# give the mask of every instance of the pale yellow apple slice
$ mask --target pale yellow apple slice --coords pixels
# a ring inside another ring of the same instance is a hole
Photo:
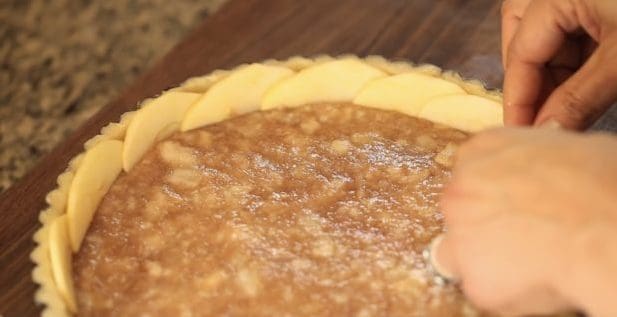
[[[273,86],[264,96],[261,106],[262,110],[272,109],[283,106],[287,106],[292,107],[311,103],[329,101],[337,102],[346,101],[351,101],[366,83],[377,78],[384,77],[386,73],[363,62],[356,58],[347,58],[344,59],[326,62],[313,66],[307,68]]]
[[[387,110],[396,110],[412,116],[417,116],[422,106],[435,97],[452,94],[461,94],[465,92],[460,86],[452,82],[446,80],[415,72],[411,72],[378,79],[370,82],[361,90],[354,100],[355,104]]]
[[[503,126],[503,109],[501,104],[493,100],[474,95],[460,94],[456,95],[450,95],[434,98],[424,105],[417,116],[425,119],[469,132],[475,132],[489,128]]]
[[[168,136],[177,130],[186,113],[190,106],[198,100],[201,94],[188,92],[173,91],[169,91],[158,97],[151,100],[140,109],[135,114],[128,126],[124,143],[124,149],[122,155],[123,167],[125,171],[129,171],[142,157],[151,147],[156,141]]]
[[[264,93],[274,84],[287,77],[291,76],[294,72],[289,68],[277,66],[271,66],[259,64],[252,64],[241,68],[233,72],[228,76],[212,86],[195,104],[190,107],[182,123],[181,131],[186,131],[225,119],[232,113],[237,114],[241,114],[253,111],[258,110]]]
[[[67,216],[63,215],[53,220],[49,230],[49,251],[52,274],[57,288],[66,302],[68,308],[72,313],[76,312],[77,307],[75,299],[75,293],[72,278],[72,260],[70,243],[68,237]]]
[[[123,142],[116,140],[106,140],[99,143],[87,151],[78,169],[77,169],[68,193],[67,210],[68,231],[72,249],[75,253],[79,250],[80,246],[94,214],[101,200],[122,169],[122,156]]]
[[[195,77],[190,78],[183,83],[178,87],[173,90],[181,91],[197,93],[201,94],[206,92],[211,86],[225,77],[229,74],[230,70],[216,70],[211,73],[207,75],[203,76]]]
[[[405,62],[400,61],[396,62],[390,61],[381,56],[371,55],[372,56],[367,56],[364,60],[366,63],[372,66],[384,71],[389,75],[394,75],[402,73],[405,73],[413,71],[414,67],[412,64]]]

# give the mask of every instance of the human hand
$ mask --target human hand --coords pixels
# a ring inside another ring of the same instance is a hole
[[[502,8],[502,53],[505,72],[504,89],[504,122],[509,126],[528,125],[540,125],[547,121],[556,122],[566,128],[579,130],[588,127],[617,100],[617,1],[609,0],[504,0]]]
[[[617,189],[617,138],[601,135],[579,135],[562,131],[543,129],[501,129],[477,135],[461,147],[457,155],[451,182],[444,191],[441,202],[447,231],[433,252],[440,267],[456,276],[468,298],[480,308],[506,315],[546,314],[569,309],[582,309],[592,316],[617,316],[617,208],[615,204]]]

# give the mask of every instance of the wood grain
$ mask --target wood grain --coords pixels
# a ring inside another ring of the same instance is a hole
[[[301,55],[354,53],[362,56],[376,54],[391,58],[431,63],[461,72],[465,76],[484,80],[490,87],[499,87],[501,83],[501,71],[499,51],[499,1],[489,0],[335,0],[315,0],[309,1],[287,0],[236,0],[229,3],[199,26],[152,68],[129,87],[114,101],[105,107],[50,153],[20,182],[0,195],[0,316],[37,316],[41,309],[33,304],[33,294],[36,288],[29,277],[33,266],[28,257],[34,246],[31,238],[38,226],[38,212],[45,207],[44,197],[55,185],[55,179],[66,167],[70,158],[82,151],[82,144],[108,122],[117,121],[122,113],[135,108],[136,102],[178,84],[188,77],[207,73],[215,69],[231,67],[241,63]]]

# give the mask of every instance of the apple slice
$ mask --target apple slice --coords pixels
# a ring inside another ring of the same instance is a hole
[[[311,103],[328,101],[351,101],[367,82],[386,75],[384,72],[363,62],[356,58],[347,58],[345,59],[326,62],[306,68],[295,75],[280,82],[274,86],[265,94],[261,106],[262,110],[272,109],[283,106],[288,106],[292,107]]]
[[[124,149],[122,155],[123,167],[125,171],[129,171],[142,157],[151,147],[156,141],[168,136],[177,130],[186,113],[190,106],[198,100],[201,94],[188,92],[169,91],[145,104],[141,109],[137,111],[127,128],[124,144]]]
[[[241,68],[233,72],[228,76],[212,86],[188,111],[182,123],[182,131],[186,131],[225,119],[232,113],[242,114],[260,109],[259,108],[260,102],[264,94],[272,85],[285,78],[291,76],[294,72],[290,69],[278,66],[272,66],[257,64],[252,64]]]
[[[452,94],[461,94],[466,92],[460,86],[452,82],[442,79],[415,72],[411,72],[378,79],[370,82],[362,89],[354,100],[355,104],[387,110],[396,110],[412,116],[417,116],[421,107],[433,98],[440,96]]]
[[[117,177],[122,169],[122,158],[123,142],[116,140],[106,140],[101,142],[87,151],[78,169],[77,169],[68,193],[67,210],[68,231],[72,249],[75,253],[79,250],[80,246],[94,214],[101,200]]]
[[[229,74],[230,70],[216,70],[209,74],[204,76],[194,77],[190,78],[183,83],[178,87],[173,90],[179,91],[190,92],[202,94],[206,92],[212,85],[224,78]]]
[[[72,260],[70,243],[68,237],[67,216],[63,215],[55,219],[50,226],[49,233],[49,251],[52,274],[56,285],[61,295],[64,299],[69,310],[75,314],[77,307],[75,297],[75,293],[72,278]]]
[[[474,95],[461,94],[438,97],[433,99],[423,106],[418,115],[420,117],[435,122],[469,132],[475,132],[494,127],[503,126],[503,109],[501,104],[493,100]]]

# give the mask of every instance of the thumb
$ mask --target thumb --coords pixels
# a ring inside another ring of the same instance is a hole
[[[438,275],[447,281],[451,282],[455,282],[458,280],[458,276],[456,268],[456,263],[454,253],[454,249],[448,234],[442,234],[433,239],[429,247],[429,261],[432,268]]]
[[[555,121],[565,128],[581,130],[591,126],[617,99],[617,67],[613,61],[617,56],[617,46],[612,50],[605,45],[598,48],[582,67],[560,86],[554,90],[540,110],[535,121],[535,125],[541,125],[548,121]]]

